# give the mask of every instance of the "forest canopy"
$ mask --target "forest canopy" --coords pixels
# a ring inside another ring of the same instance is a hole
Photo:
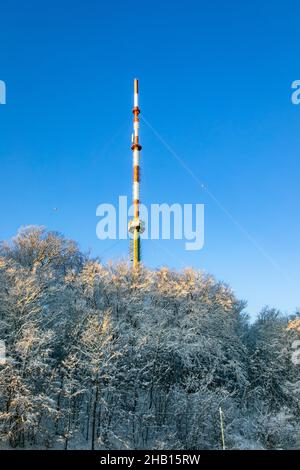
[[[142,267],[135,271],[125,262],[106,264],[81,252],[76,243],[44,228],[32,226],[22,229],[10,243],[2,242],[0,250],[0,337],[5,353],[0,362],[0,440],[2,448],[121,449],[222,449],[219,410],[223,411],[225,443],[227,449],[287,449],[300,447],[300,360],[294,360],[300,338],[300,319],[297,313],[287,318],[273,308],[265,308],[251,324],[245,312],[245,302],[239,300],[227,285],[202,272],[189,269],[179,272],[164,268],[153,270]]]

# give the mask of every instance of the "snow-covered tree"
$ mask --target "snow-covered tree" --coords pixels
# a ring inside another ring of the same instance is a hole
[[[287,319],[274,309],[265,308],[253,324],[249,323],[245,310],[245,303],[238,300],[228,286],[203,273],[190,269],[179,272],[165,268],[151,270],[141,267],[137,272],[123,262],[106,265],[81,253],[76,243],[40,227],[28,227],[22,229],[11,243],[3,243],[0,248],[0,337],[2,348],[0,364],[0,438],[5,446],[15,447],[106,448],[147,448],[218,449],[222,447],[219,410],[221,406],[224,419],[225,443],[227,448],[292,448],[299,445],[300,378],[298,361],[292,361],[299,335],[299,314]]]

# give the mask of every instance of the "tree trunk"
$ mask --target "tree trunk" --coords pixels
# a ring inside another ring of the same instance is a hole
[[[99,386],[97,382],[95,393],[95,398],[93,406],[92,417],[92,436],[91,449],[94,450],[95,446],[96,427],[97,421],[97,410],[99,391]]]

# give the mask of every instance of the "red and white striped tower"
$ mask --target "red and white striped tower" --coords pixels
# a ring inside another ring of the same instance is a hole
[[[133,125],[133,129],[132,144],[131,148],[133,152],[133,200],[134,214],[133,218],[129,223],[129,230],[133,235],[133,268],[138,267],[141,259],[140,246],[140,234],[143,230],[142,223],[139,217],[140,191],[139,192],[140,176],[140,151],[142,148],[139,142],[139,115],[140,111],[138,103],[138,80],[134,79],[134,103],[133,112],[134,116]]]

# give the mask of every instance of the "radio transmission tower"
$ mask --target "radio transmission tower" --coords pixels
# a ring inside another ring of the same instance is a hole
[[[139,188],[140,180],[140,152],[142,148],[139,141],[139,116],[140,112],[138,98],[138,80],[134,78],[134,98],[133,115],[134,113],[133,126],[132,143],[131,147],[133,154],[133,199],[134,217],[129,221],[128,230],[133,235],[132,246],[132,257],[133,267],[137,268],[141,260],[141,256],[140,235],[144,230],[142,221],[140,219],[139,207],[140,203],[140,192]]]

